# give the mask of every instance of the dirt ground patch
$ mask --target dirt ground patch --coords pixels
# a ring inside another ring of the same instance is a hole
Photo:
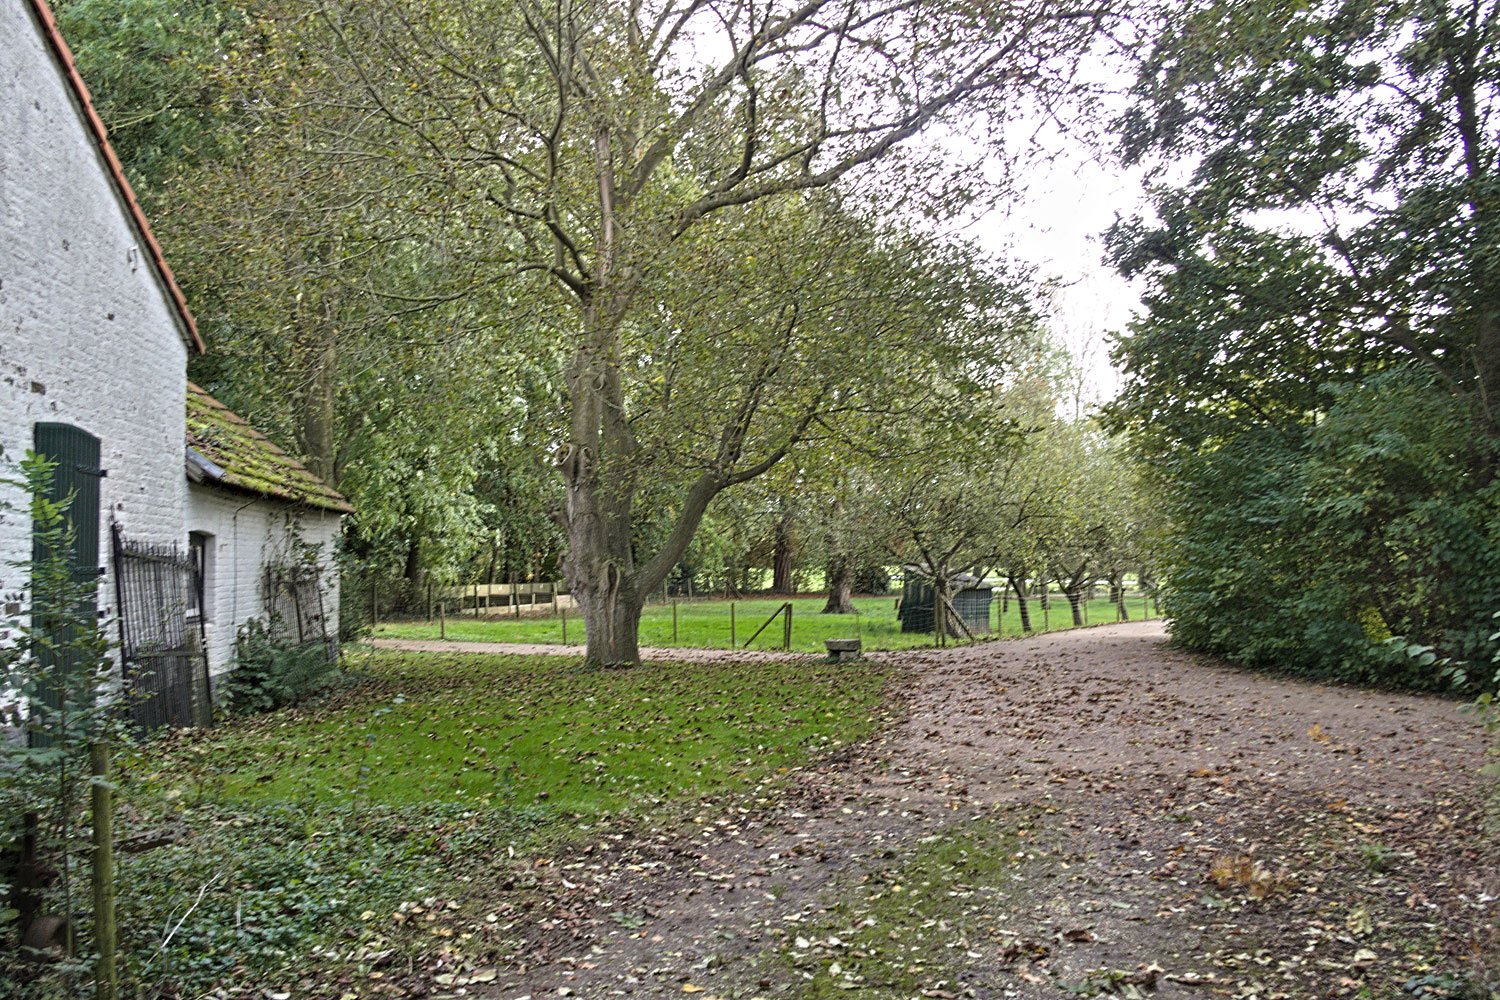
[[[787,792],[774,800],[709,804],[680,831],[605,831],[576,858],[529,860],[530,897],[497,913],[506,960],[475,978],[463,968],[399,980],[405,995],[523,997],[855,998],[1124,996],[1241,998],[1488,996],[1458,991],[1495,974],[1498,874],[1494,829],[1485,830],[1484,734],[1456,702],[1266,677],[1168,649],[1159,623],[1145,621],[962,648],[886,655],[908,668],[890,728],[842,758],[790,776]]]

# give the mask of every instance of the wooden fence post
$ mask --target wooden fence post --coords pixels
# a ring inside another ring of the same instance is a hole
[[[737,644],[736,629],[736,616],[735,603],[732,599],[730,602],[730,649],[735,648]]]
[[[93,833],[93,890],[95,947],[98,954],[96,969],[96,1000],[116,1000],[118,993],[118,977],[116,965],[116,936],[111,790],[109,784],[109,757],[107,745],[95,742],[90,747],[92,782],[91,804]]]
[[[793,626],[793,615],[794,607],[790,601],[785,606],[784,638],[783,649],[787,651],[791,651]]]
[[[946,645],[946,624],[943,613],[941,592],[934,581],[933,619],[935,638],[935,645],[941,647]]]

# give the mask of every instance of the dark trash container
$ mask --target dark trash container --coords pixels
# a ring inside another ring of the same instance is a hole
[[[954,580],[951,600],[955,611],[973,634],[986,634],[990,633],[990,606],[992,599],[992,588],[972,576],[965,575]],[[903,633],[930,633],[934,632],[933,619],[934,586],[930,579],[908,576],[902,591],[902,600],[898,615]]]

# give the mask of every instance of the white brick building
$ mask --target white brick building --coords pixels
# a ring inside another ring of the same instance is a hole
[[[115,157],[50,12],[41,0],[0,1],[0,405],[0,459],[13,463],[31,448],[58,459],[57,490],[76,492],[71,518],[78,533],[77,561],[81,572],[102,571],[97,603],[102,616],[128,621],[146,586],[133,591],[115,552],[146,560],[168,553],[204,552],[208,663],[215,675],[228,669],[235,628],[246,619],[267,615],[266,566],[299,536],[319,549],[323,581],[333,581],[324,618],[336,637],[337,579],[328,562],[345,502],[298,466],[268,488],[247,479],[218,481],[190,462],[186,469],[201,481],[191,486],[184,463],[189,403],[186,364],[190,352],[204,350],[191,315]],[[0,599],[12,613],[24,603],[24,572],[13,565],[32,556],[32,527],[19,491],[7,487],[2,498],[14,509],[0,512]],[[144,649],[175,639],[144,635]],[[117,551],[116,536],[129,548]]]
[[[112,521],[146,542],[178,542],[187,487],[178,459],[184,434],[185,368],[189,350],[202,350],[194,326],[123,178],[44,8],[9,0],[0,9],[0,177],[0,446],[12,461],[34,446],[37,423],[78,427],[99,440],[99,464],[108,475],[99,480],[98,540],[106,542]],[[11,564],[31,555],[30,521],[11,513],[0,528],[0,585],[10,601],[21,582]]]
[[[185,514],[191,549],[203,579],[201,611],[211,668],[216,677],[229,667],[237,630],[248,620],[274,613],[284,634],[299,641],[314,641],[325,634],[336,639],[338,632],[338,575],[332,564],[344,514],[353,511],[345,500],[286,453],[196,385],[188,383],[187,472],[190,480]]]

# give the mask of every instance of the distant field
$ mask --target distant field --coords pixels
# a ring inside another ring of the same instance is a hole
[[[756,598],[743,600],[703,599],[677,601],[675,612],[672,603],[648,605],[643,615],[639,641],[646,646],[698,648],[740,648],[786,600],[781,598]],[[867,649],[900,649],[933,645],[932,633],[901,633],[893,597],[861,597],[854,600],[859,615],[821,615],[825,596],[793,598],[793,651],[822,652],[824,639],[861,637]],[[568,645],[581,645],[584,637],[581,615],[575,612],[514,618],[499,614],[475,619],[472,613],[448,617],[444,627],[423,620],[386,622],[376,628],[378,638],[437,639],[441,634],[450,640],[558,644],[564,641],[564,620]],[[1031,603],[1033,630],[1072,628],[1067,602],[1055,594],[1046,613],[1037,601]],[[1021,633],[1019,613],[1013,601],[1001,622],[999,600],[994,601],[991,613],[991,634],[1016,635]],[[1115,608],[1105,599],[1096,599],[1088,605],[1086,620],[1090,624],[1116,621]],[[763,631],[750,648],[779,649],[783,635],[783,625],[779,619]],[[1133,619],[1145,617],[1141,596],[1132,593],[1126,601]],[[731,645],[731,606],[734,618],[733,641]]]

